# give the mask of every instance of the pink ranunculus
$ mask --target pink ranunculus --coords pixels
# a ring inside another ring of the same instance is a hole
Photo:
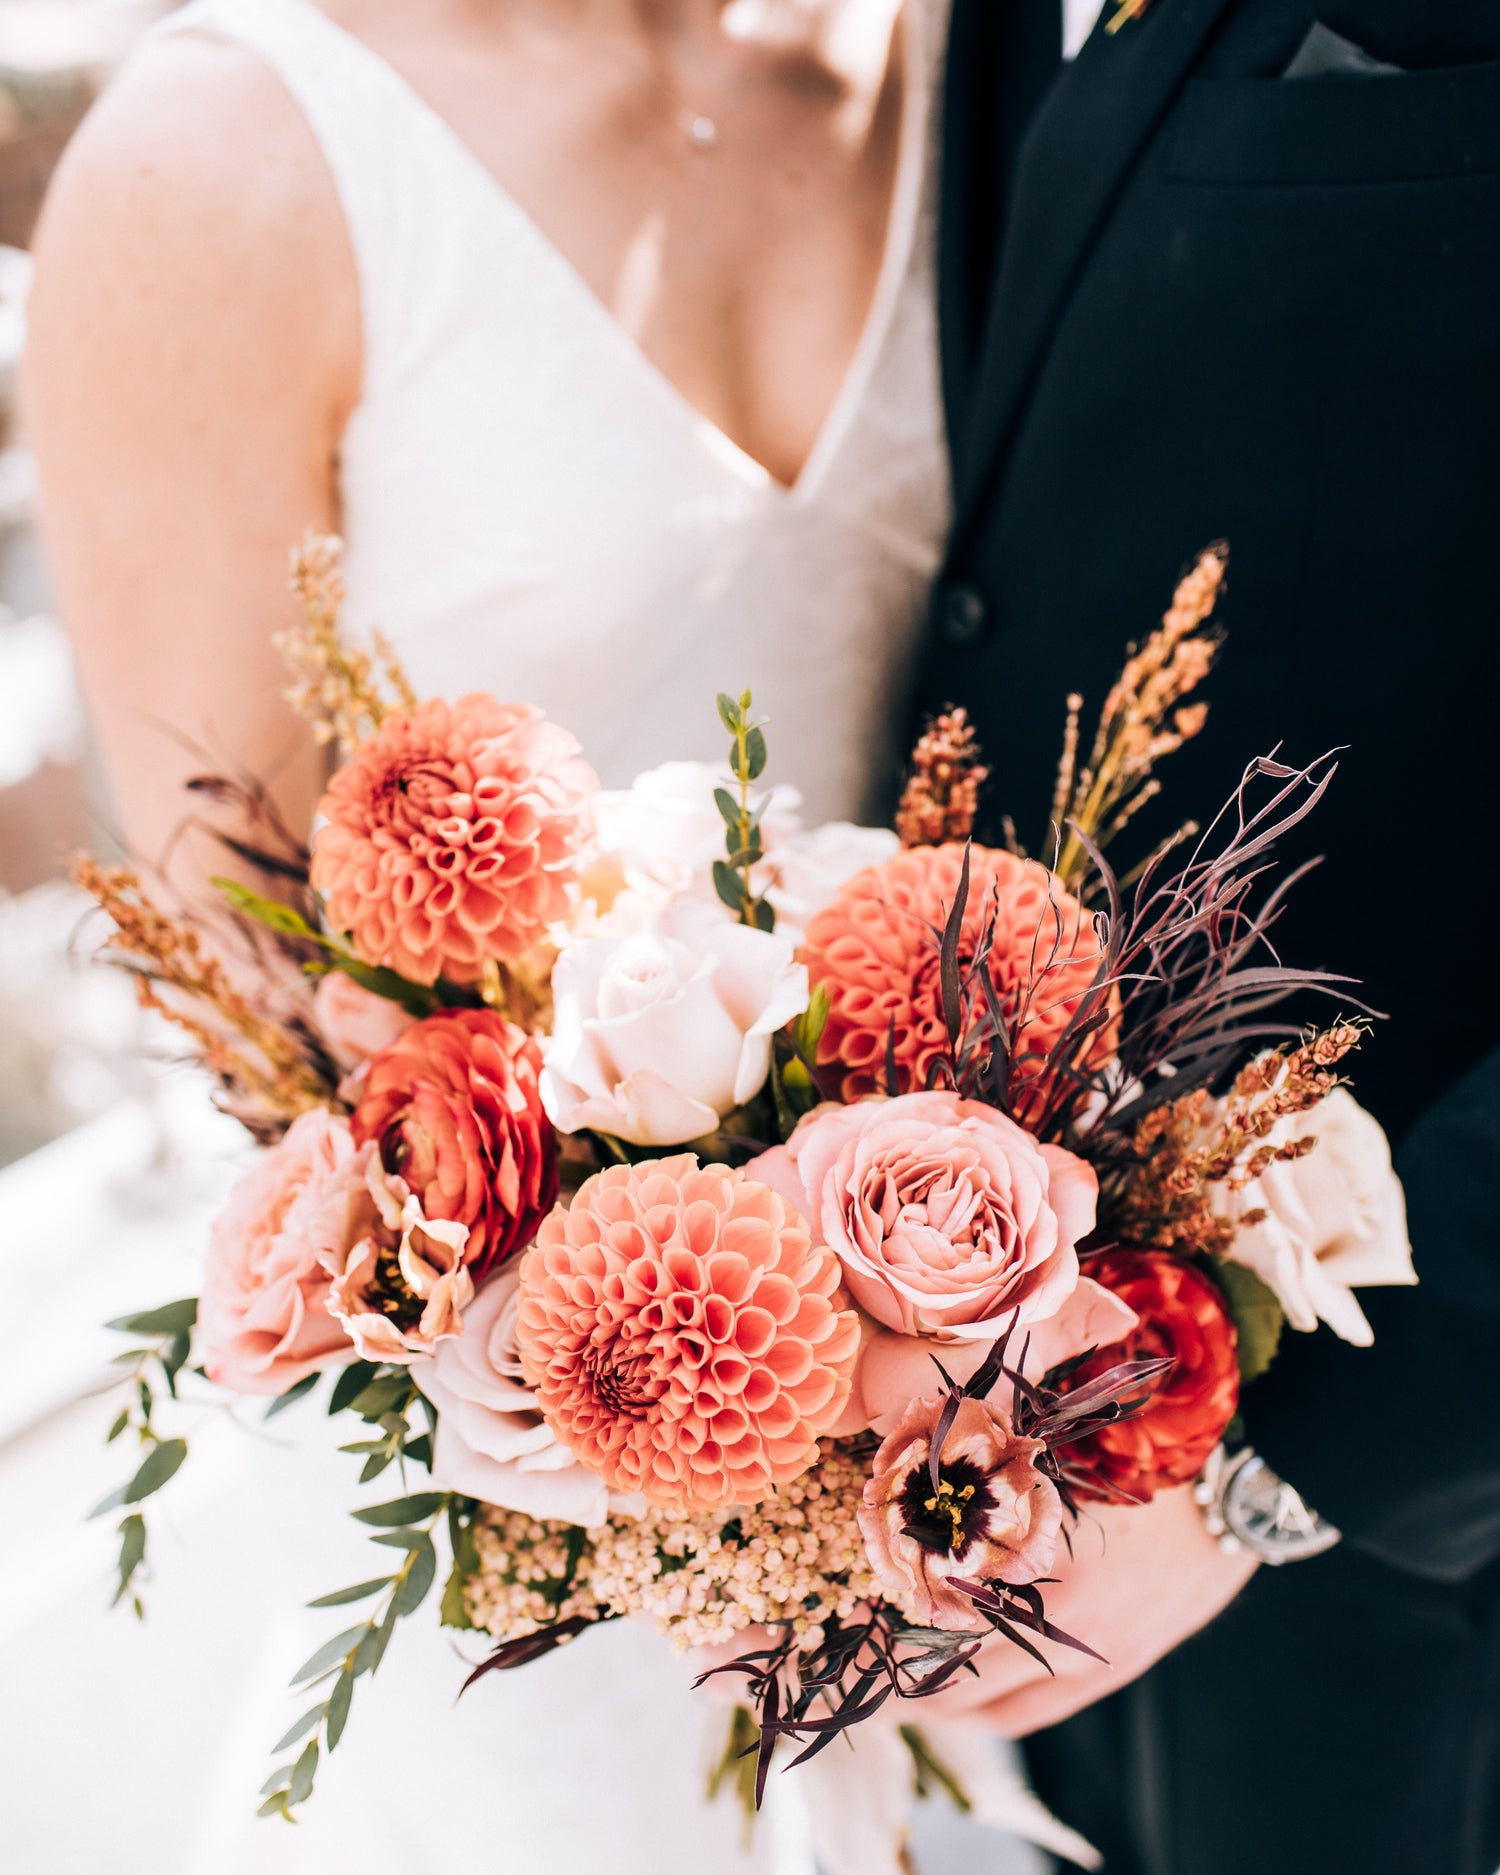
[[[324,1260],[328,1250],[344,1241],[362,1180],[348,1123],[319,1107],[301,1115],[282,1138],[241,1177],[213,1229],[197,1316],[204,1369],[214,1381],[242,1393],[279,1393],[310,1373],[354,1359],[356,1352],[346,1331],[326,1308],[330,1279]]]
[[[416,1019],[397,1002],[367,990],[340,969],[329,970],[318,982],[314,995],[314,1014],[321,1039],[338,1067],[347,1074],[357,1069],[397,1039]]]
[[[786,1144],[755,1161],[755,1175],[790,1197],[839,1257],[852,1298],[879,1323],[903,1334],[991,1342],[1012,1321],[1025,1325],[1056,1315],[1080,1279],[1075,1245],[1094,1228],[1098,1181],[1090,1165],[1061,1147],[1041,1144],[1016,1123],[984,1104],[939,1091],[820,1107],[803,1119]]]
[[[469,1232],[465,1225],[426,1217],[419,1200],[400,1176],[384,1170],[374,1141],[359,1148],[358,1166],[364,1178],[345,1239],[324,1258],[332,1279],[326,1306],[343,1326],[362,1359],[405,1364],[432,1353],[443,1340],[463,1332],[462,1312],[475,1293],[465,1257]]]
[[[517,1337],[520,1259],[503,1266],[481,1289],[465,1314],[464,1335],[441,1342],[420,1375],[420,1388],[439,1413],[431,1475],[436,1489],[453,1491],[540,1518],[559,1519],[588,1528],[603,1522],[611,1505],[604,1480],[582,1464],[556,1437],[542,1417],[536,1392],[524,1380]]]
[[[977,1633],[988,1632],[990,1625],[953,1581],[1031,1583],[1050,1574],[1062,1521],[1062,1503],[1055,1486],[1035,1465],[1043,1443],[1016,1435],[1008,1417],[990,1402],[963,1399],[942,1443],[934,1486],[931,1463],[933,1440],[947,1395],[939,1391],[914,1402],[877,1452],[858,1516],[870,1563],[887,1594],[920,1625]]]

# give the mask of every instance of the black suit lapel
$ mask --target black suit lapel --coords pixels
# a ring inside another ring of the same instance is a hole
[[[1019,154],[968,422],[954,427],[958,442],[955,466],[960,527],[1004,448],[1062,300],[1130,167],[1155,127],[1203,42],[1230,0],[1152,0],[1144,13],[1111,35],[1102,23],[1048,92]],[[979,5],[998,5],[1002,0],[972,0]]]

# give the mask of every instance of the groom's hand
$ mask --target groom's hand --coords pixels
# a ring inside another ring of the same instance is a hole
[[[945,1714],[958,1708],[1008,1736],[1017,1737],[1060,1722],[1130,1682],[1223,1610],[1258,1568],[1257,1558],[1244,1550],[1228,1554],[1207,1534],[1189,1485],[1160,1493],[1149,1505],[1090,1507],[1073,1532],[1073,1556],[1061,1549],[1056,1582],[1044,1589],[1046,1619],[1106,1657],[1107,1665],[1069,1648],[1042,1642],[1054,1676],[998,1636],[986,1643],[979,1681],[959,1679],[951,1694],[940,1695]]]

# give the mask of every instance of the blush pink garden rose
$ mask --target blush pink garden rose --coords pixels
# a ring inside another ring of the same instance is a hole
[[[410,1027],[416,1019],[398,1003],[365,989],[342,970],[329,970],[319,981],[314,992],[314,1015],[321,1039],[338,1067],[346,1074],[355,1071],[396,1040]]]
[[[575,739],[535,709],[472,693],[452,704],[436,699],[387,720],[334,775],[319,806],[310,877],[333,929],[347,935],[365,963],[388,967],[416,983],[475,983],[489,960],[515,961],[536,945],[572,905],[581,869],[592,852],[597,778],[581,759]]]
[[[402,1178],[385,1170],[373,1141],[359,1149],[358,1164],[362,1179],[344,1239],[324,1257],[331,1280],[326,1303],[363,1359],[406,1365],[433,1352],[444,1339],[462,1333],[462,1312],[474,1295],[473,1281],[464,1260],[469,1232],[464,1225],[426,1217],[419,1200]]]
[[[213,1227],[198,1309],[199,1343],[208,1377],[237,1392],[277,1394],[318,1369],[351,1361],[357,1352],[344,1328],[326,1309],[331,1279],[323,1259],[329,1248],[344,1241],[361,1183],[357,1152],[347,1123],[322,1108],[302,1114],[287,1131],[237,1182],[226,1208]]]
[[[604,1522],[610,1508],[610,1495],[602,1478],[579,1462],[542,1419],[537,1394],[524,1380],[518,1338],[520,1262],[515,1260],[500,1269],[481,1289],[465,1313],[463,1335],[442,1341],[420,1372],[420,1388],[439,1413],[431,1474],[434,1487],[535,1516],[590,1527]]]
[[[932,1480],[931,1453],[946,1394],[936,1393],[913,1402],[876,1455],[858,1516],[870,1563],[885,1592],[920,1625],[974,1633],[987,1633],[990,1626],[954,1581],[1030,1583],[1050,1575],[1062,1522],[1062,1503],[1054,1484],[1036,1467],[1043,1443],[1016,1435],[1005,1413],[985,1401],[963,1400],[939,1452],[937,1484]]]
[[[759,1093],[769,1074],[773,1035],[808,1004],[807,976],[788,939],[739,925],[705,902],[681,898],[670,904],[641,932],[582,940],[564,949],[553,974],[554,1030],[545,1046],[544,1099],[555,1126],[566,1134],[588,1127],[645,1147],[680,1145],[714,1132],[722,1116]]]
[[[777,1193],[740,1172],[686,1155],[612,1167],[585,1182],[569,1208],[555,1207],[522,1262],[518,1333],[524,1374],[557,1437],[615,1491],[639,1492],[654,1503],[704,1510],[751,1505],[804,1472],[845,1405],[859,1340],[855,1314],[837,1304],[839,1265]]]
[[[896,1428],[912,1400],[930,1392],[940,1379],[935,1359],[957,1383],[967,1383],[991,1352],[991,1342],[960,1343],[901,1334],[867,1322],[849,1405],[835,1432],[846,1435],[870,1428],[883,1438]],[[1009,1361],[1033,1381],[1061,1363],[1093,1350],[1116,1346],[1137,1327],[1138,1317],[1126,1301],[1090,1277],[1081,1275],[1078,1285],[1056,1314],[1023,1330],[1011,1347]],[[1002,1379],[988,1397],[996,1404],[1008,1405],[1012,1384]]]
[[[839,1258],[850,1295],[874,1321],[905,1336],[935,1336],[948,1340],[992,1342],[1012,1321],[1025,1325],[1055,1316],[1076,1290],[1080,1274],[1075,1245],[1094,1228],[1098,1183],[1091,1166],[1061,1147],[1043,1144],[992,1107],[938,1091],[819,1107],[803,1119],[786,1144],[755,1160],[755,1176],[772,1184],[797,1206]]]

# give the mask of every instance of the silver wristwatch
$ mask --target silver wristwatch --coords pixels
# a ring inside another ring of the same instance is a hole
[[[1265,1563],[1275,1566],[1320,1555],[1339,1542],[1341,1532],[1317,1513],[1248,1446],[1229,1454],[1221,1444],[1210,1457],[1195,1488],[1195,1498],[1203,1511],[1205,1527],[1225,1550],[1247,1549]]]

